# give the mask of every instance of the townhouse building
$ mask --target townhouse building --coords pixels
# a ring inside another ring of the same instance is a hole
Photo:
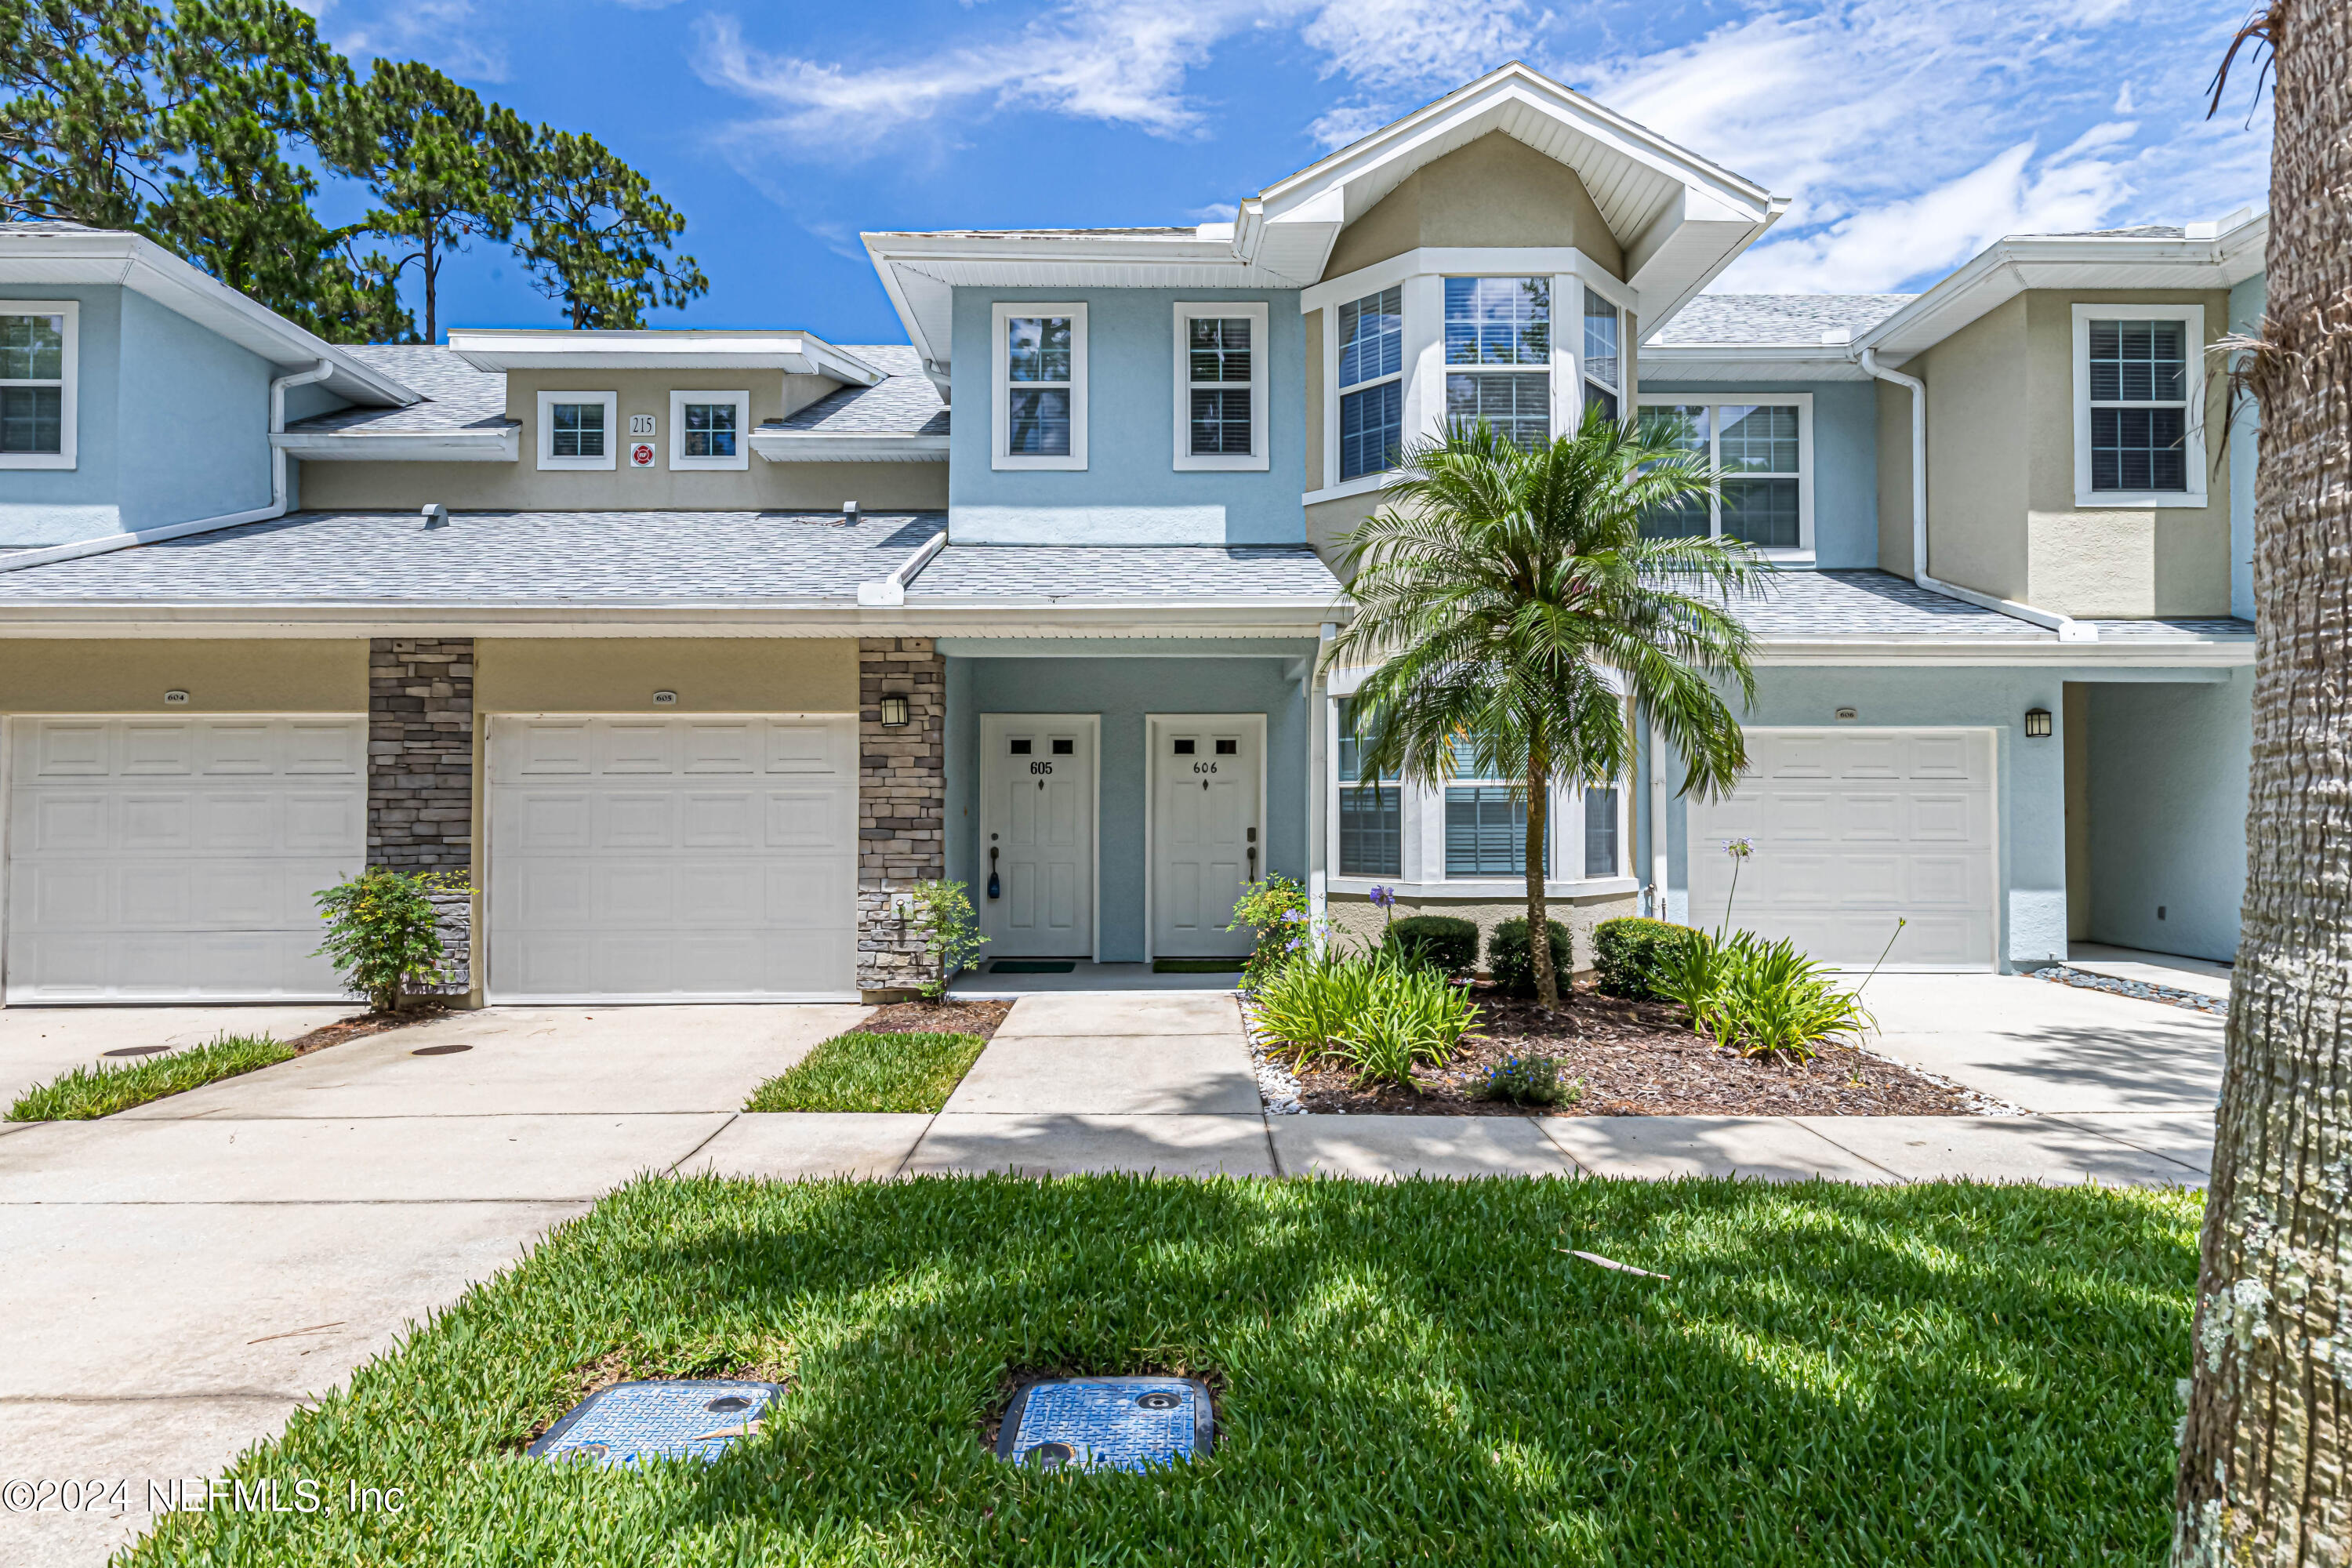
[[[1655,524],[1748,539],[1780,569],[1745,613],[1759,641],[1748,778],[1725,801],[1683,800],[1661,744],[1626,778],[1561,783],[1545,877],[1573,926],[1641,909],[1712,925],[1732,895],[1727,839],[1750,840],[1733,917],[1832,962],[1903,967],[2008,970],[2094,941],[2221,958],[2234,951],[2250,728],[2252,429],[2231,415],[2213,343],[2261,314],[2264,218],[2002,240],[1919,296],[1739,296],[1708,289],[1786,205],[1755,183],[1513,64],[1242,200],[1234,222],[1154,228],[868,234],[865,243],[908,342],[845,345],[809,331],[451,331],[446,345],[331,346],[136,237],[49,224],[0,226],[0,980],[11,1004],[331,996],[311,894],[367,863],[468,874],[445,917],[469,1002],[832,1000],[903,991],[921,963],[903,915],[914,880],[968,882],[993,956],[1129,963],[1234,953],[1234,897],[1268,872],[1298,877],[1338,926],[1369,931],[1376,885],[1411,910],[1507,917],[1522,895],[1521,805],[1502,779],[1422,787],[1357,777],[1351,671],[1321,657],[1349,606],[1334,568],[1408,437],[1481,416],[1530,441],[1572,427],[1589,407],[1663,423],[1726,472],[1721,499]]]

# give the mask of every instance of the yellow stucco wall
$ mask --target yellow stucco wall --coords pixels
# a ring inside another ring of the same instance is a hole
[[[835,510],[853,499],[866,510],[940,510],[947,505],[947,463],[772,463],[753,454],[743,470],[672,470],[667,467],[671,429],[669,401],[672,390],[749,391],[752,426],[790,413],[836,384],[824,378],[763,372],[709,374],[672,370],[514,371],[508,375],[508,416],[523,423],[514,463],[383,463],[313,461],[300,467],[299,502],[308,510],[411,509],[437,501],[459,510]],[[537,467],[537,394],[541,391],[615,391],[619,430],[625,431],[631,414],[655,415],[660,457],[655,468],[635,470],[620,460],[614,470],[540,470]]]
[[[481,712],[693,713],[855,712],[857,706],[857,643],[846,638],[481,638],[477,645],[476,707]],[[676,705],[656,705],[652,694],[664,689],[677,692]]]
[[[2203,508],[2077,509],[2074,500],[2073,305],[2114,303],[2126,314],[2133,304],[2195,304],[2202,307],[2207,346],[2227,334],[2229,300],[2225,291],[2034,291],[2024,296],[2032,411],[2028,529],[2028,602],[2079,617],[2227,615],[2230,607],[2228,442],[2213,437],[2224,429],[2225,379],[2207,359],[2202,423],[2209,440],[2204,476],[2210,504]]]
[[[2022,384],[2026,372],[2026,303],[2021,296],[1982,316],[1902,368],[1927,383],[1929,402],[1928,467],[1930,531],[1927,570],[1938,578],[2003,598],[2026,598],[2026,521],[2031,413]]]
[[[1878,564],[1885,571],[1909,577],[1915,572],[1912,557],[1914,499],[1912,489],[1912,395],[1907,388],[1879,379],[1876,385],[1876,418]]]
[[[1574,171],[1506,134],[1495,132],[1423,167],[1341,231],[1323,275],[1331,279],[1422,247],[1573,247],[1620,278],[1623,275],[1622,249]]]
[[[1929,386],[1929,571],[1946,581],[2085,619],[2228,614],[2230,602],[2227,443],[2214,441],[2205,458],[2206,508],[2076,508],[2073,308],[2077,302],[2116,305],[2201,304],[2208,344],[2228,330],[2224,292],[2032,290],[2005,303],[1902,367]],[[1907,394],[1882,383],[1879,422],[1881,565],[1908,573]],[[2209,433],[2223,428],[2224,383],[2208,360],[2203,424]]]
[[[1324,336],[1325,312],[1318,309],[1305,314],[1305,388],[1304,427],[1307,438],[1302,488],[1308,492],[1323,488],[1325,468]]]
[[[364,638],[257,640],[124,640],[10,639],[0,642],[0,713],[361,713],[366,710],[368,643]],[[166,705],[163,693],[173,689],[188,692],[188,703]]]

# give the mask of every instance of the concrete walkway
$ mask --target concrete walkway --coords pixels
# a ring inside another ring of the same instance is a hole
[[[2075,943],[2069,946],[2066,966],[2091,973],[2152,985],[2166,986],[2225,1000],[2229,997],[2232,971],[2229,965],[2200,959],[2095,944]]]

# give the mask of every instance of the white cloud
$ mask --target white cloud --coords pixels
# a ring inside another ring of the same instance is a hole
[[[1377,93],[1418,89],[1434,82],[1452,88],[1528,50],[1535,27],[1549,17],[1530,18],[1521,0],[1332,0],[1300,30],[1303,40],[1328,57],[1325,75],[1340,75]]]
[[[322,28],[340,50],[360,60],[374,58],[423,60],[454,77],[477,81],[503,82],[509,77],[505,44],[486,26],[472,0],[400,0],[380,5],[367,17],[339,28]],[[317,14],[323,23],[334,0],[322,0]]]

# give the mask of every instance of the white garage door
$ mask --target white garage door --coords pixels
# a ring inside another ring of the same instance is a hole
[[[763,716],[682,719],[495,717],[489,727],[488,991],[498,1002],[856,999],[856,723],[853,718]]]
[[[1787,937],[1817,960],[1847,967],[1868,967],[1907,918],[1886,963],[1893,969],[1984,969],[1995,964],[1997,929],[1993,737],[1983,730],[1864,730],[1748,729],[1751,771],[1730,799],[1691,807],[1690,923],[1712,930],[1723,919],[1734,863],[1723,845],[1735,837],[1753,839],[1753,855],[1739,868],[1731,923],[1774,939]]]
[[[312,956],[322,933],[312,895],[362,868],[365,857],[365,720],[359,718],[24,719],[10,721],[5,998],[12,1003],[218,1000],[330,1000],[345,995],[327,961]]]

